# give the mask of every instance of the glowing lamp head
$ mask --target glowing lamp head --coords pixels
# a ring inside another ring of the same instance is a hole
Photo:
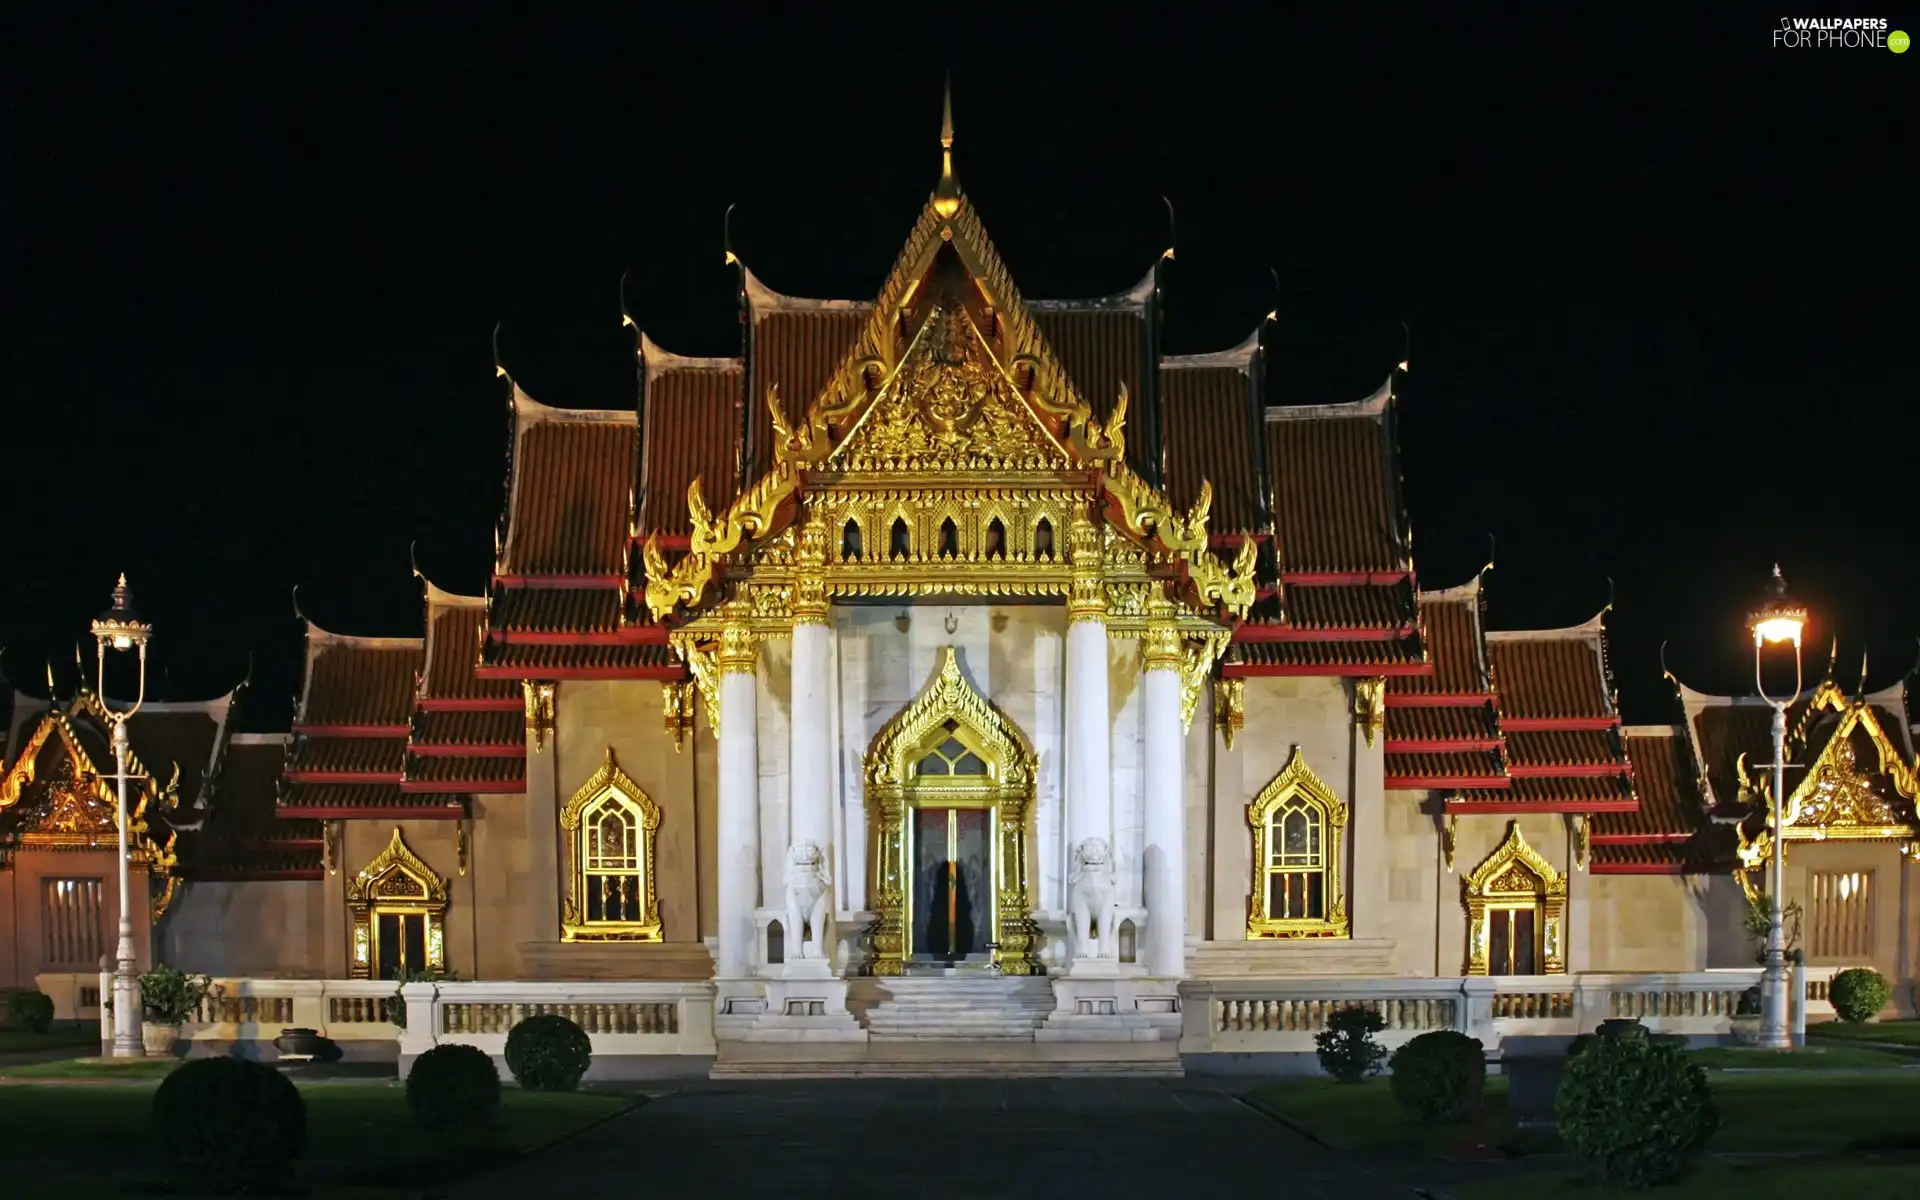
[[[144,647],[151,633],[151,626],[140,620],[133,606],[133,595],[123,573],[114,589],[112,606],[92,623],[91,629],[102,649],[121,651]]]
[[[1780,568],[1776,565],[1762,601],[1749,618],[1749,626],[1753,633],[1756,645],[1792,643],[1796,648],[1800,646],[1808,615],[1805,607],[1788,599],[1786,595],[1786,587]]]

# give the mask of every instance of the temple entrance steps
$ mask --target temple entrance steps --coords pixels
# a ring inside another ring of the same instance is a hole
[[[867,1029],[873,1042],[914,1041],[990,1041],[1033,1042],[1035,1031],[1056,1008],[1055,994],[1048,980],[1038,977],[1006,977],[958,972],[948,975],[850,979],[846,1006]]]
[[[716,1079],[990,1078],[1103,1077],[1114,1078],[1183,1078],[1184,1072],[1175,1042],[1036,1043],[1011,1040],[942,1041],[913,1039],[852,1044],[756,1043],[722,1041],[709,1077]]]

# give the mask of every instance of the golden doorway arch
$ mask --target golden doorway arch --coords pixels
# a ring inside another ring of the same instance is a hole
[[[1028,895],[1027,817],[1033,794],[1035,758],[1022,733],[964,678],[954,647],[946,647],[931,681],[878,733],[866,757],[866,797],[874,844],[873,895],[878,918],[871,931],[873,975],[899,975],[916,959],[975,957],[986,957],[1006,975],[1043,975]],[[983,842],[979,900],[962,916],[968,869],[958,850],[963,822]],[[921,860],[942,850],[949,857],[932,873]]]

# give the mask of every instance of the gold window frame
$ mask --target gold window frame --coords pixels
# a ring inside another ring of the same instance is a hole
[[[1542,974],[1563,974],[1567,971],[1564,937],[1568,890],[1566,878],[1526,841],[1517,821],[1510,823],[1506,840],[1463,881],[1463,902],[1467,912],[1468,936],[1467,975],[1490,975],[1490,912],[1531,907],[1538,913],[1536,955]]]
[[[1345,893],[1344,835],[1348,808],[1307,763],[1299,745],[1294,746],[1286,765],[1246,808],[1252,832],[1252,853],[1247,940],[1278,938],[1347,937],[1350,929]],[[1322,849],[1325,913],[1324,918],[1281,918],[1271,914],[1269,887],[1272,851],[1271,828],[1273,815],[1296,800],[1319,812],[1322,820],[1323,845]]]
[[[371,979],[378,960],[378,917],[385,914],[422,916],[427,971],[445,972],[445,918],[450,903],[446,882],[408,847],[397,825],[386,848],[362,869],[348,885],[347,900],[351,916],[352,943],[349,967],[350,978]]]
[[[659,806],[618,766],[611,746],[601,767],[571,798],[560,814],[563,869],[567,884],[562,915],[562,942],[621,941],[658,942],[664,937],[659,907],[656,866],[656,837],[662,816]],[[610,800],[626,808],[638,819],[641,919],[633,921],[589,921],[586,917],[587,858],[585,814]]]

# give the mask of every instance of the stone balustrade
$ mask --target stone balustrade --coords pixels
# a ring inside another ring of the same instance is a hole
[[[550,1013],[568,1017],[590,1035],[596,1061],[606,1058],[663,1059],[714,1055],[714,987],[711,983],[670,981],[540,982],[443,981],[406,985],[402,990],[406,1005],[406,1027],[398,1039],[402,1074],[416,1057],[438,1044],[456,1043],[476,1046],[497,1058],[503,1055],[507,1037],[513,1026],[530,1016]]]
[[[396,985],[389,981],[345,980],[294,980],[213,978],[196,1014],[181,1029],[192,1053],[224,1053],[234,1049],[251,1057],[272,1058],[271,1044],[288,1028],[307,1028],[335,1041],[348,1059],[391,1059],[399,1030],[387,1017],[396,1003]]]

